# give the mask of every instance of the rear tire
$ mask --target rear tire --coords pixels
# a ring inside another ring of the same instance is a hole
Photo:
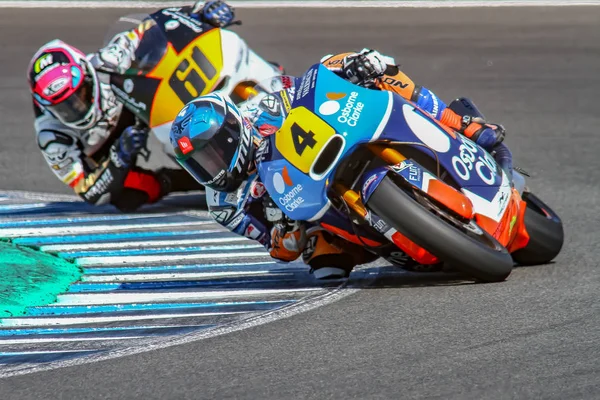
[[[366,206],[386,222],[415,243],[434,254],[443,261],[453,265],[457,269],[480,281],[489,282],[495,282],[504,281],[511,273],[513,266],[513,261],[507,250],[502,246],[490,235],[482,231],[481,237],[482,241],[477,240],[443,220],[425,208],[401,189],[389,177],[385,177],[369,199]],[[491,243],[495,248],[490,247]]]
[[[532,193],[527,192],[523,194],[523,198],[527,205],[524,218],[526,228],[529,235],[530,239],[526,247],[515,252],[512,255],[514,261],[521,265],[534,265],[547,264],[557,256],[562,248],[564,240],[564,232],[562,223],[558,215],[537,197]]]

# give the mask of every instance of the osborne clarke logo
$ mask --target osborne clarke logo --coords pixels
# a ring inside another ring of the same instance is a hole
[[[326,116],[335,114],[340,110],[341,106],[338,101],[346,97],[346,93],[334,93],[330,92],[326,94],[328,101],[325,101],[319,108],[319,113]]]
[[[340,100],[346,98],[346,94],[342,93],[327,93],[326,97],[330,100],[324,102],[319,108],[319,112],[323,115],[327,116],[340,112],[337,118],[337,121],[352,127],[356,126],[359,120],[365,104],[357,100],[360,94],[353,90],[345,101],[343,109],[337,100]]]
[[[186,154],[194,150],[194,149],[188,137],[183,137],[178,140],[178,144],[183,154]]]
[[[281,173],[277,172],[273,175],[273,185],[275,189],[279,194],[283,194],[285,192],[286,186],[292,186],[293,184],[288,172],[287,167],[284,167]]]

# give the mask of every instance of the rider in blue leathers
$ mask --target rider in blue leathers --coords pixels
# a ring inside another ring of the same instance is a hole
[[[182,109],[172,126],[170,138],[178,163],[205,187],[209,212],[215,220],[234,232],[260,242],[274,258],[284,261],[293,261],[301,255],[305,263],[309,264],[315,277],[321,279],[347,277],[354,266],[373,260],[378,257],[365,249],[349,242],[307,222],[289,220],[271,199],[257,176],[256,163],[268,149],[264,136],[275,133],[283,122],[286,111],[280,95],[262,93],[239,107],[234,104],[228,96],[215,93],[195,99]],[[347,53],[340,57],[328,56],[322,60],[323,65],[354,83],[365,86],[377,86],[377,80],[384,83],[386,77],[396,77],[398,73],[397,66],[394,76],[386,72],[392,69],[393,60],[375,51],[365,49],[359,53]],[[491,146],[496,147],[502,142],[504,131],[501,126],[480,121],[459,118],[460,125],[454,128],[474,138],[480,144],[489,141]],[[407,92],[404,97],[416,95],[414,100],[420,108],[428,112],[440,121],[454,116],[449,111],[443,113],[439,110],[446,105],[427,89],[413,84],[411,93]],[[292,99],[294,87],[290,77],[288,82],[283,81],[282,88]],[[396,91],[393,86],[378,89]],[[422,97],[431,101],[421,101]]]

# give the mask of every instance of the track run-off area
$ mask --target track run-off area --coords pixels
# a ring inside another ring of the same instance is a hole
[[[0,230],[2,238],[17,246],[38,250],[75,264],[81,271],[81,277],[47,305],[28,306],[22,315],[0,317],[0,378],[15,375],[122,356],[215,336],[293,315],[338,299],[354,292],[352,285],[363,285],[379,272],[377,268],[365,269],[354,274],[349,287],[348,282],[320,283],[308,274],[308,268],[301,263],[276,263],[259,244],[230,232],[212,220],[208,213],[193,207],[205,203],[203,194],[174,197],[158,206],[146,207],[143,213],[122,214],[109,207],[92,207],[70,196],[61,197],[25,192],[0,192]]]
[[[1,331],[17,333],[0,336],[4,378],[0,380],[0,397],[9,399],[66,398],[290,398],[597,399],[600,395],[600,272],[598,268],[600,228],[600,173],[597,99],[600,92],[600,7],[573,6],[422,8],[288,8],[272,2],[253,9],[240,5],[236,13],[244,25],[234,28],[262,57],[282,63],[290,74],[299,74],[326,54],[372,47],[394,57],[407,74],[448,101],[459,96],[471,97],[491,121],[504,124],[516,164],[530,172],[529,187],[559,213],[565,225],[566,245],[551,265],[516,269],[505,283],[480,285],[458,280],[448,274],[405,274],[384,263],[359,269],[345,286],[320,284],[312,280],[303,264],[274,264],[261,249],[218,228],[192,200],[173,198],[128,216],[107,208],[94,209],[75,201],[48,168],[34,141],[31,107],[24,72],[30,57],[42,43],[57,37],[91,52],[101,45],[107,27],[121,15],[139,13],[141,9],[0,8],[0,170],[0,229],[27,244],[79,264],[84,275],[51,305],[30,310],[30,316],[3,319]],[[214,236],[198,233],[210,230],[223,242],[201,242]]]

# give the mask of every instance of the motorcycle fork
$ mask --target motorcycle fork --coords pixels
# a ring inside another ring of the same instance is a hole
[[[524,209],[526,206],[515,189],[513,189],[511,195],[511,201],[518,210],[516,213],[510,213],[506,215],[511,218],[498,226],[492,226],[485,229],[486,225],[483,224],[484,229],[499,240],[503,245],[508,247],[509,252],[512,252],[523,247],[527,244],[529,237],[524,227]],[[440,180],[430,181],[427,194],[431,197],[465,219],[470,220],[474,217],[477,222],[481,222],[482,216],[475,214],[469,199],[461,193]],[[369,148],[373,153],[381,158],[387,163],[391,165],[398,164],[407,159],[403,155],[394,149],[378,145],[370,144]],[[515,223],[517,224],[517,229],[513,230]],[[436,185],[431,185],[434,181]],[[499,230],[502,226],[504,230]]]
[[[340,183],[336,183],[334,186],[334,191],[343,198],[347,205],[356,213],[360,216],[366,217],[369,213],[362,202],[360,194]],[[384,161],[389,165],[393,165],[398,164],[407,159],[406,157],[394,149],[379,145],[371,144],[367,146],[373,153]],[[356,182],[359,178],[358,176]]]
[[[340,183],[334,184],[334,191],[338,193],[352,210],[366,221],[371,227],[384,236],[417,262],[423,265],[435,264],[439,262],[438,258],[413,242],[408,238],[389,225],[384,221],[365,207],[362,202],[360,194]],[[374,154],[382,159],[389,165],[399,164],[407,158],[394,149],[377,145],[370,145],[369,148]]]
[[[255,96],[258,93],[253,84],[249,82],[243,82],[239,84],[234,88],[234,93],[239,97],[244,100],[248,100],[251,96]]]
[[[430,179],[427,188],[423,188],[426,194],[458,215],[466,219],[471,219],[473,216],[473,211],[471,201],[463,194],[450,186],[436,177],[435,179]],[[408,159],[398,151],[392,148],[380,145],[370,144],[369,149],[377,156],[383,160],[389,165],[397,165]]]

